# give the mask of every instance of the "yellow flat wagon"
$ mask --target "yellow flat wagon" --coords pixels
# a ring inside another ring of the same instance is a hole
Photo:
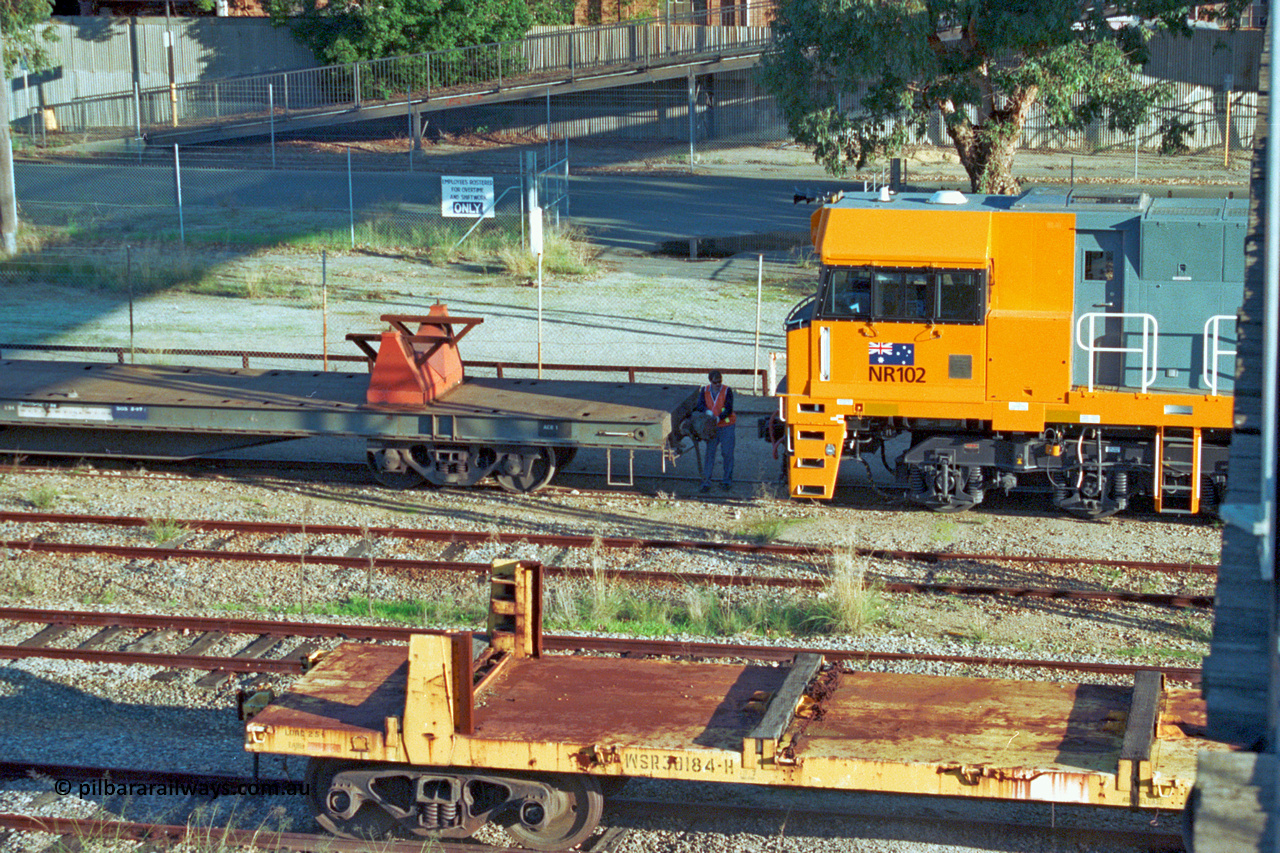
[[[246,746],[250,751],[308,756],[316,819],[331,832],[354,836],[468,836],[490,819],[502,821],[525,846],[557,850],[583,841],[599,823],[607,780],[637,777],[1168,809],[1183,807],[1193,782],[1197,751],[1203,747],[1204,706],[1198,691],[1167,688],[1157,672],[1142,673],[1132,687],[857,672],[826,665],[818,655],[799,654],[790,666],[541,655],[537,608],[540,583],[536,566],[522,563],[499,569],[489,643],[477,654],[470,635],[416,635],[407,648],[348,643],[326,656],[285,694],[271,701],[246,724]]]

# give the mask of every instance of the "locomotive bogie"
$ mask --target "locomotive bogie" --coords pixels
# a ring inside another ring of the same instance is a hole
[[[988,490],[998,488],[1007,493],[1019,487],[1051,492],[1055,507],[1082,517],[1100,518],[1128,508],[1135,497],[1144,496],[1157,500],[1161,509],[1172,512],[1183,510],[1214,510],[1225,487],[1227,460],[1226,435],[1214,434],[1199,443],[1198,451],[1186,444],[1161,446],[1158,436],[1119,431],[1109,435],[1095,429],[1072,431],[1051,429],[1034,438],[978,434],[942,434],[914,437],[911,447],[897,458],[898,483],[913,501],[939,511],[958,511],[981,504]]]

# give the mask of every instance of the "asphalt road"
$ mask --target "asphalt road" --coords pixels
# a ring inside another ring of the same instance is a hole
[[[633,172],[572,174],[569,216],[605,247],[649,252],[670,241],[739,235],[807,233],[812,206],[792,203],[797,190],[807,194],[863,188],[861,182],[826,177],[815,167],[782,167],[733,163],[700,167],[697,173],[682,172],[677,165],[661,175]],[[439,210],[440,174],[433,172],[355,172],[349,187],[346,171],[245,169],[232,170],[182,166],[182,202],[187,209],[330,211],[345,213],[353,203],[357,217],[393,206],[421,207],[426,215]],[[145,165],[19,162],[14,165],[19,203],[98,204],[110,208],[139,206],[141,213],[165,221],[176,208],[173,167],[149,161]],[[1069,177],[1091,182],[1094,188],[1145,190],[1160,194],[1219,196],[1247,192],[1243,167],[1208,175],[1204,163],[1190,159],[1158,159],[1142,165],[1142,180],[1134,181],[1134,162],[1124,156],[1076,158],[1066,154],[1020,153],[1018,172],[1028,186],[1043,180],[1064,183]],[[967,185],[957,165],[934,167],[921,176],[929,188]],[[495,190],[498,195],[518,182],[513,175],[496,175]],[[499,210],[513,210],[520,194],[517,187],[499,203]]]
[[[740,174],[661,175],[621,174],[595,174],[572,176],[570,214],[574,222],[588,229],[601,245],[648,251],[666,241],[711,236],[781,232],[806,234],[812,207],[792,204],[797,181],[785,176]],[[188,210],[199,207],[229,211],[256,209],[347,211],[350,197],[358,216],[394,205],[421,205],[425,214],[439,210],[440,175],[425,173],[355,173],[348,196],[347,174],[340,172],[182,168],[182,203]],[[170,168],[154,166],[55,164],[15,163],[15,179],[20,203],[92,204],[154,207],[157,218],[169,219],[175,208],[174,174]],[[843,184],[833,181],[818,182],[804,181],[804,188],[835,189]],[[515,181],[510,175],[495,178],[495,193],[499,194]],[[502,202],[514,206],[519,190],[509,193]]]

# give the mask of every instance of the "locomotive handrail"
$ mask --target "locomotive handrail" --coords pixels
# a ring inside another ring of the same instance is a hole
[[[1090,312],[1081,315],[1076,324],[1076,343],[1088,356],[1088,390],[1093,392],[1095,384],[1095,353],[1140,353],[1142,357],[1142,381],[1141,390],[1145,392],[1155,382],[1158,369],[1158,325],[1154,316],[1148,313],[1110,312]],[[1105,347],[1093,343],[1096,339],[1096,322],[1097,318],[1110,319],[1141,319],[1143,323],[1141,347]],[[1081,339],[1081,332],[1086,320],[1088,320],[1088,342]]]
[[[1209,388],[1212,396],[1218,396],[1218,360],[1225,356],[1236,356],[1236,349],[1223,349],[1219,347],[1220,337],[1218,326],[1224,320],[1236,320],[1236,315],[1213,315],[1206,321],[1203,334],[1204,367],[1201,373],[1205,383]]]

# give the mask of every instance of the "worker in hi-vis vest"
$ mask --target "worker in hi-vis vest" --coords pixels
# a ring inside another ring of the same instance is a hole
[[[708,375],[709,384],[701,389],[699,404],[706,414],[714,418],[716,426],[714,432],[706,443],[706,461],[701,488],[701,492],[709,492],[712,478],[716,448],[720,448],[723,461],[723,472],[722,487],[726,492],[732,488],[735,441],[735,422],[733,391],[722,383],[722,373],[718,370],[711,370]]]

